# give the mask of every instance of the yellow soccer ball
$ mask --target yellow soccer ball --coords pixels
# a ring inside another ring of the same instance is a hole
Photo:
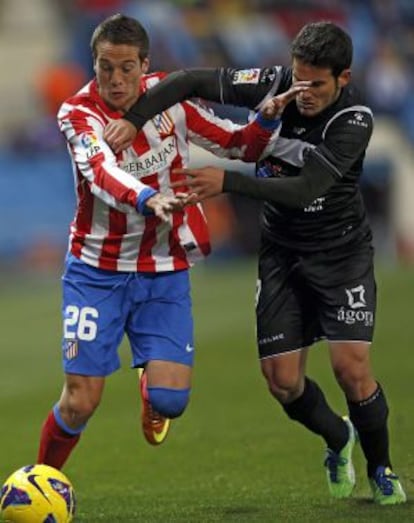
[[[60,471],[52,467],[41,464],[23,466],[9,476],[2,487],[0,495],[0,514],[4,521],[11,523],[70,523],[74,515],[76,506],[74,490],[68,478]]]

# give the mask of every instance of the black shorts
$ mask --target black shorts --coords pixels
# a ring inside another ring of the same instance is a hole
[[[259,260],[259,275],[256,298],[257,340],[260,359],[278,354],[297,350],[306,347],[323,338],[333,341],[372,341],[375,320],[376,300],[376,286],[373,265],[373,247],[368,243],[351,247],[346,246],[316,253],[302,253],[272,244],[262,244]]]

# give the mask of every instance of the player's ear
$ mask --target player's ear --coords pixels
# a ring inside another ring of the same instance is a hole
[[[149,58],[146,58],[142,60],[141,67],[143,73],[147,73],[149,69]]]
[[[342,71],[338,78],[338,83],[339,87],[343,87],[347,85],[351,80],[351,75],[352,77],[351,70],[352,69],[346,69]]]

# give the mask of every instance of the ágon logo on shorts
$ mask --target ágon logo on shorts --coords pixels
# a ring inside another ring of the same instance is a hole
[[[350,289],[345,289],[349,308],[344,307],[340,307],[337,314],[337,320],[348,325],[352,325],[358,323],[365,325],[367,327],[371,327],[374,322],[374,313],[371,311],[363,310],[367,305],[365,297],[365,288],[362,284],[358,286]]]

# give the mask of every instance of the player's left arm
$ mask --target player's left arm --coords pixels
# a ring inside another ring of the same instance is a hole
[[[203,169],[180,171],[181,174],[186,174],[188,178],[186,187],[201,200],[223,192],[229,192],[241,194],[257,199],[270,201],[290,207],[297,208],[303,208],[310,204],[316,198],[325,194],[334,184],[339,183],[353,165],[360,160],[369,142],[373,128],[373,121],[372,114],[369,110],[359,111],[353,110],[341,114],[331,121],[325,130],[323,140],[316,148],[309,148],[304,155],[304,164],[298,176],[279,178],[255,178],[236,172],[207,167]],[[354,118],[357,113],[359,118]]]
[[[144,93],[123,117],[139,129],[151,118],[170,107],[176,104],[192,98],[198,98],[214,102],[256,109],[270,91],[274,94],[288,89],[291,85],[290,76],[285,68],[280,66],[275,66],[267,68],[238,69],[230,68],[200,68],[186,69],[172,72]]]
[[[138,100],[121,119],[109,123],[105,131],[105,139],[115,152],[121,151],[131,143],[135,136],[137,128],[141,128],[148,120],[168,108],[191,98],[199,98],[215,102],[245,107],[257,110],[264,101],[278,93],[285,91],[291,86],[291,78],[290,69],[280,66],[274,66],[266,68],[243,69],[239,70],[231,68],[199,68],[189,69],[172,72],[140,96]]]

